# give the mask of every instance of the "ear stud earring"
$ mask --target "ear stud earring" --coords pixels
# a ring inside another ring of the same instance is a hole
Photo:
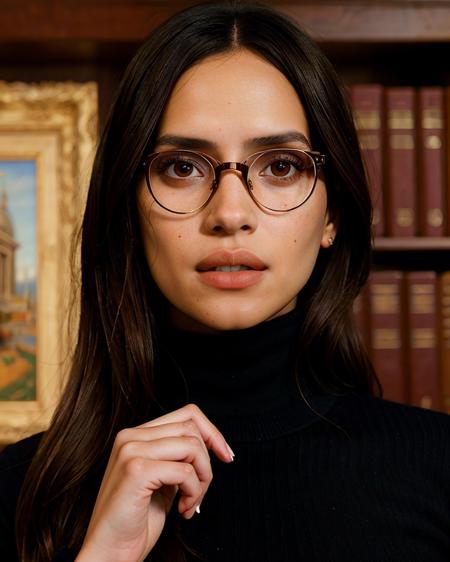
[[[334,242],[334,239],[331,235],[328,239],[329,245],[332,246]]]

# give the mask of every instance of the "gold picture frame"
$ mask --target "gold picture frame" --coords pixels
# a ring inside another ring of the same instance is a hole
[[[36,259],[34,307],[27,317],[35,318],[34,379],[26,384],[34,384],[32,399],[0,399],[0,444],[9,443],[47,428],[60,394],[76,331],[78,285],[76,275],[78,259],[73,253],[74,236],[80,224],[85,203],[93,156],[97,141],[98,117],[97,87],[95,83],[51,82],[35,84],[0,82],[0,163],[34,162],[35,178]],[[14,258],[7,255],[21,245],[14,240],[14,231],[5,209],[8,194],[2,193],[0,217],[0,306],[8,307],[8,300],[13,303],[8,310],[14,310],[14,303],[22,301],[14,292]],[[0,349],[0,365],[8,359],[7,365],[20,358],[12,345],[3,344],[6,350],[3,356]],[[6,232],[2,233],[1,228],[6,223]]]

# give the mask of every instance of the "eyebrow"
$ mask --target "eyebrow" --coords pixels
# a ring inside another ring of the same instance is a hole
[[[283,133],[252,138],[246,141],[244,144],[245,149],[251,149],[255,147],[278,145],[291,142],[300,142],[304,144],[310,149],[312,148],[308,138],[302,133],[298,131],[291,131]],[[168,145],[176,147],[180,149],[206,149],[213,150],[218,148],[218,144],[206,139],[197,138],[174,135],[163,135],[156,140],[156,145]]]

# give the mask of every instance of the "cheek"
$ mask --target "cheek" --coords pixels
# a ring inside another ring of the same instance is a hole
[[[183,245],[186,237],[183,233],[173,229],[164,228],[164,225],[158,224],[158,221],[148,219],[147,223],[150,223],[150,227],[145,229],[145,239],[144,244],[148,262],[152,274],[155,278],[164,274],[171,275],[176,271],[176,265],[181,262],[185,253],[183,250]]]
[[[320,248],[321,236],[319,231],[309,232],[300,232],[297,228],[297,232],[293,233],[287,238],[279,249],[279,254],[282,262],[285,275],[291,278],[293,283],[303,282],[311,273],[316,261]]]
[[[289,221],[278,235],[279,244],[277,249],[284,275],[288,284],[300,288],[305,284],[311,274],[317,259],[321,244],[325,222],[325,214],[326,210],[324,205],[318,205],[318,206],[302,208],[297,214],[291,217],[287,217]]]
[[[185,269],[190,247],[192,247],[192,233],[186,222],[181,221],[177,222],[170,218],[162,217],[156,205],[151,202],[141,206],[140,219],[141,234],[148,265],[153,278],[163,293],[171,292],[173,288],[179,286],[182,273]]]

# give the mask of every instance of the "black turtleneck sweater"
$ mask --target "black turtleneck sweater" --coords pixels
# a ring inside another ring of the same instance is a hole
[[[188,521],[179,518],[184,541],[204,555],[205,562],[400,562],[448,562],[450,558],[450,415],[361,395],[333,396],[304,391],[310,408],[297,390],[293,372],[297,314],[293,312],[249,329],[210,335],[195,334],[178,330],[166,330],[162,337],[163,351],[158,373],[158,393],[162,414],[190,402],[196,403],[224,435],[236,454],[234,462],[226,465],[210,453],[214,477],[201,506],[201,513]],[[15,505],[22,480],[38,441],[36,436],[6,449],[0,458],[0,560],[13,562],[13,521]]]

